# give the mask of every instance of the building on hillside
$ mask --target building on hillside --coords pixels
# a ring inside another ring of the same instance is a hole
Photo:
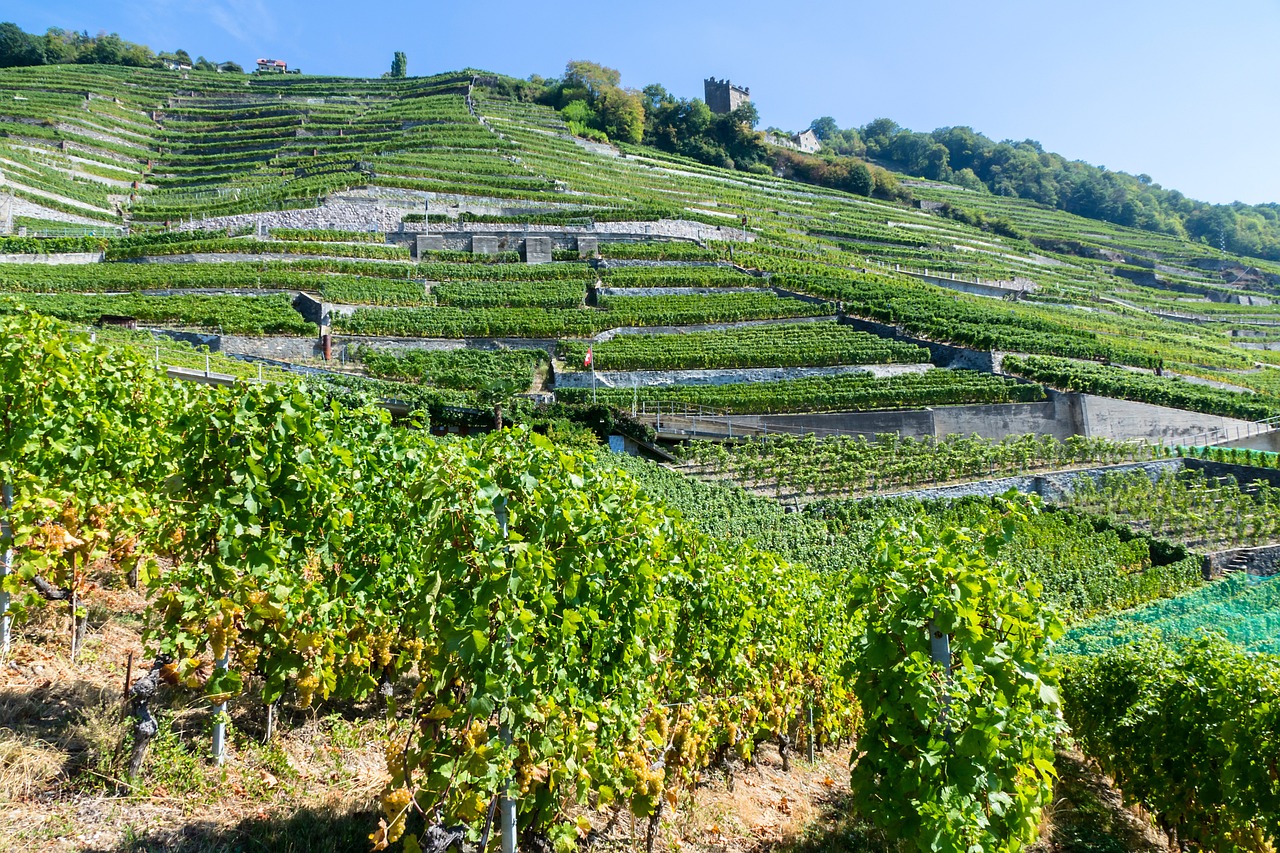
[[[192,70],[192,64],[175,59],[166,58],[161,60],[165,68],[172,71],[188,71]]]
[[[287,62],[280,60],[259,58],[257,61],[257,71],[261,73],[287,73]]]
[[[719,81],[712,77],[704,80],[705,101],[713,113],[722,114],[730,113],[742,105],[750,102],[749,88],[734,85],[727,79]]]
[[[792,136],[792,140],[803,153],[816,153],[821,147],[821,142],[812,129],[807,129]]]
[[[797,134],[783,135],[766,132],[763,141],[767,144],[811,154],[820,150],[821,142],[810,128]]]

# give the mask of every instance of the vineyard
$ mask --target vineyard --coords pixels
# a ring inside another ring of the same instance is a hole
[[[682,335],[620,336],[593,346],[593,359],[599,369],[635,370],[640,369],[684,369],[851,365],[929,362],[928,350],[908,344],[899,344],[844,326],[827,323],[759,326],[715,332],[696,332]],[[558,353],[571,368],[582,365],[586,344],[566,341],[559,345]]]
[[[532,383],[532,370],[545,359],[545,353],[540,350],[483,351],[466,349],[437,351],[413,350],[397,353],[360,346],[354,357],[364,365],[369,375],[382,379],[397,379],[444,388],[463,390],[491,387],[496,382],[506,383],[516,393],[528,391]]]
[[[759,414],[797,412],[854,411],[908,408],[941,405],[1034,402],[1045,399],[1041,387],[972,371],[931,370],[921,374],[907,374],[880,379],[866,372],[763,383],[748,383],[713,386],[676,386],[636,389],[563,389],[558,396],[567,401],[583,401],[595,394],[600,401],[627,408],[633,401],[683,403],[708,407],[735,414]]]
[[[1280,491],[1264,480],[1239,485],[1233,477],[1217,478],[1200,471],[1164,472],[1154,481],[1141,472],[1105,474],[1100,482],[1081,480],[1070,495],[1070,504],[1078,509],[1108,517],[1118,524],[1127,524],[1165,539],[1182,542],[1199,549],[1210,550],[1242,546],[1255,546],[1280,540]]]
[[[588,799],[645,817],[660,815],[663,799],[686,788],[727,749],[747,759],[760,741],[811,732],[823,744],[897,721],[906,731],[875,736],[902,749],[872,754],[855,769],[853,788],[892,806],[871,812],[893,834],[912,797],[877,784],[928,753],[945,733],[939,716],[920,716],[911,701],[933,701],[933,667],[891,684],[845,674],[906,646],[909,659],[928,654],[921,626],[930,618],[955,629],[961,655],[982,619],[1026,625],[1026,634],[997,643],[1000,657],[972,663],[977,683],[956,679],[948,703],[949,726],[1017,734],[992,750],[952,757],[925,777],[942,792],[956,785],[950,774],[981,780],[962,789],[967,813],[991,795],[1019,796],[1025,804],[1006,821],[975,833],[968,817],[918,815],[943,834],[1001,845],[1027,839],[1049,794],[1054,672],[1042,652],[1055,625],[1020,590],[1007,567],[984,556],[1028,509],[1012,504],[990,506],[970,544],[917,523],[881,538],[879,569],[854,578],[792,566],[748,546],[717,544],[644,495],[636,481],[592,454],[569,451],[528,433],[503,432],[479,441],[438,443],[421,433],[394,428],[377,412],[324,406],[303,387],[171,385],[127,347],[108,349],[42,320],[8,317],[3,326],[4,425],[0,469],[7,491],[9,613],[21,620],[38,608],[69,601],[71,658],[83,640],[88,563],[106,558],[148,591],[156,617],[146,635],[155,665],[220,709],[233,700],[294,705],[399,694],[402,676],[416,669],[418,686],[399,700],[405,722],[390,733],[378,845],[421,832],[415,804],[478,837],[489,802],[515,777],[521,835],[570,846],[580,830],[569,809]],[[955,576],[974,586],[972,598],[909,602],[897,590],[945,585]],[[134,773],[156,731],[144,696],[134,702]],[[859,708],[873,704],[894,717],[863,724]],[[860,651],[860,637],[883,647]]]
[[[52,810],[82,789],[114,807],[174,807],[179,835],[197,822],[188,784],[214,799],[256,789],[264,801],[321,776],[357,799],[358,847],[443,850],[449,833],[482,852],[500,848],[501,811],[514,806],[521,850],[682,849],[672,829],[713,782],[743,778],[766,752],[789,764],[808,744],[851,759],[848,794],[810,779],[886,849],[1015,853],[1066,812],[1053,754],[1068,738],[1183,848],[1264,853],[1280,844],[1274,753],[1280,585],[1241,573],[1204,583],[1205,552],[1280,543],[1275,451],[1202,445],[1224,417],[1260,423],[1280,414],[1280,265],[1168,235],[1075,216],[1009,196],[879,171],[871,196],[783,178],[766,164],[729,169],[652,147],[574,138],[586,125],[549,105],[539,82],[468,70],[414,78],[361,79],[69,65],[0,68],[0,163],[17,233],[0,236],[0,423],[2,666],[54,696],[35,662],[57,660],[62,681],[78,684],[123,622],[138,641],[125,671],[111,674],[109,723],[76,722],[112,743],[84,748],[65,731],[38,740],[77,745],[41,785],[6,789],[17,758],[0,687],[0,803],[46,810],[19,839],[37,850],[71,836]],[[929,487],[1150,461],[1149,471],[1089,472],[1056,506],[1013,494],[925,502],[891,495]],[[345,767],[293,772],[280,738],[307,737],[319,721],[379,754],[368,791],[350,783]],[[796,430],[898,423],[894,433],[741,436],[730,417],[776,416]],[[984,432],[911,439],[905,420],[948,405]],[[664,418],[692,409],[735,426],[730,441],[686,440]],[[699,849],[775,849],[760,837],[736,846],[717,831]],[[1239,466],[1220,478],[1177,456]],[[619,379],[612,371],[724,371]],[[1245,427],[1263,448],[1269,422]],[[666,463],[609,452],[620,444]],[[1045,837],[1034,850],[1079,849]]]
[[[692,441],[684,452],[682,472],[704,480],[727,479],[749,488],[766,490],[780,497],[839,495],[866,495],[983,478],[1009,477],[1032,472],[1143,461],[1165,457],[1167,451],[1159,445],[1074,436],[1062,442],[1050,435],[1015,436],[995,441],[978,436],[949,435],[942,439],[902,437],[896,434],[881,434],[870,440],[862,436],[799,437],[782,435],[745,439],[733,445],[706,441]]]

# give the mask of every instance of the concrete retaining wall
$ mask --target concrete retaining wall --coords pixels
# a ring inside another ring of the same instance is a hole
[[[287,360],[317,358],[323,356],[319,339],[282,336],[241,336],[152,328],[152,334],[208,348],[212,352],[218,352],[229,355],[242,355],[261,358]]]
[[[735,427],[754,426],[789,432],[815,431],[819,434],[840,434],[872,436],[883,433],[897,433],[904,436],[941,438],[954,433],[969,435],[974,433],[993,439],[1030,433],[1049,434],[1062,439],[1074,434],[1069,420],[1063,418],[1059,402],[1051,401],[1040,403],[1019,403],[939,407],[931,409],[869,412],[783,415],[732,416]]]
[[[1043,403],[1013,403],[988,406],[972,405],[939,407],[933,410],[935,436],[942,437],[953,434],[966,435],[978,434],[990,438],[1002,438],[1006,436],[1030,433],[1055,436],[1060,441],[1081,433],[1074,411],[1073,400],[1067,395],[1051,394],[1048,401]]]
[[[751,287],[600,287],[595,289],[599,296],[615,297],[650,296],[695,295],[717,295],[729,293],[759,293],[770,292],[771,288]]]
[[[876,412],[761,415],[731,415],[728,419],[709,417],[699,419],[699,429],[709,435],[727,433],[726,421],[731,422],[735,431],[766,429],[795,433],[868,435],[884,433],[941,438],[951,434],[978,435],[992,439],[1025,434],[1048,434],[1063,440],[1073,435],[1100,436],[1120,440],[1136,439],[1180,443],[1225,419],[1156,406],[1087,395],[1050,391],[1048,400],[1041,403],[1014,403],[983,405],[943,406],[931,409]]]
[[[1187,457],[1185,461],[1185,467],[1189,470],[1195,470],[1204,471],[1207,476],[1214,477],[1234,477],[1238,483],[1245,484],[1257,480],[1264,480],[1274,487],[1280,488],[1280,470],[1247,466],[1209,460],[1204,460]]]
[[[1081,408],[1080,418],[1082,427],[1080,434],[1120,439],[1141,438],[1171,442],[1180,442],[1206,434],[1219,435],[1237,430],[1244,434],[1250,424],[1245,421],[1136,402],[1084,394],[1079,396]]]
[[[335,336],[333,340],[333,356],[336,360],[342,353],[351,361],[358,346],[392,350],[444,350],[467,349],[491,350],[512,349],[533,349],[542,350],[553,356],[557,342],[555,339],[517,338],[454,339],[443,338],[410,338],[359,336]]]

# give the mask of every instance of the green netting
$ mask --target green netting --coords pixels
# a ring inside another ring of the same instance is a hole
[[[1096,654],[1134,640],[1145,633],[1154,632],[1167,639],[1191,636],[1206,630],[1219,632],[1250,651],[1280,654],[1280,578],[1259,578],[1240,572],[1190,593],[1113,616],[1084,623],[1069,631],[1055,650],[1066,654]]]

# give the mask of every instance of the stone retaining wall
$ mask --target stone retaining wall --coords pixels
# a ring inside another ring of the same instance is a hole
[[[842,315],[838,322],[892,340],[924,347],[930,351],[933,363],[940,367],[970,369],[991,373],[998,371],[998,360],[995,353],[990,351],[978,351],[962,347],[931,341],[906,334],[901,328],[880,322]]]
[[[1265,546],[1232,549],[1211,553],[1204,555],[1204,574],[1206,579],[1221,577],[1229,571],[1245,570],[1248,574],[1263,577],[1270,577],[1280,573],[1280,545],[1269,545]]]
[[[602,332],[591,339],[597,342],[605,342],[619,335],[686,334],[692,332],[721,330],[756,326],[813,322],[831,322],[837,319],[833,316],[824,316],[820,317],[787,318],[730,322],[714,324],[700,324],[677,326],[620,327]]]
[[[598,295],[614,297],[643,296],[704,295],[713,295],[729,293],[756,293],[769,292],[771,288],[757,287],[600,287],[596,289]]]
[[[0,264],[69,265],[82,265],[102,262],[104,258],[104,253],[99,252],[95,253],[62,253],[40,254],[0,254]]]
[[[1182,470],[1183,459],[1175,458],[1152,462],[1119,464],[1071,471],[1035,474],[993,479],[963,484],[880,494],[874,497],[903,497],[923,500],[942,499],[956,499],[968,497],[989,497],[1002,494],[1012,489],[1021,493],[1037,495],[1047,501],[1060,501],[1071,494],[1077,481],[1086,477],[1097,483],[1108,474],[1123,474],[1139,471],[1145,474],[1154,482],[1165,472]]]
[[[626,388],[639,387],[649,388],[676,385],[721,385],[758,382],[771,382],[854,373],[869,373],[879,377],[897,376],[906,373],[921,373],[935,368],[928,364],[893,364],[889,365],[857,365],[822,367],[655,370],[615,371],[596,371],[596,381],[606,387]],[[578,370],[559,370],[554,373],[555,388],[592,388],[592,372]]]

